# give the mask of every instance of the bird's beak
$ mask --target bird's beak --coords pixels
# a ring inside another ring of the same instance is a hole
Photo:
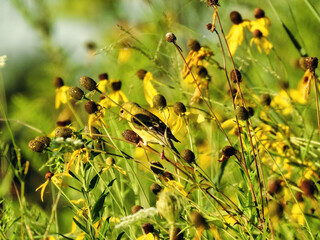
[[[123,120],[123,117],[119,116],[119,121]]]

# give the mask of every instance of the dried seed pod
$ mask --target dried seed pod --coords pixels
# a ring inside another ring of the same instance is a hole
[[[240,107],[237,107],[236,112],[236,116],[237,114],[238,119],[245,121],[249,119],[249,114],[246,108],[242,106],[238,106]]]
[[[161,193],[162,189],[160,185],[156,183],[152,183],[150,187],[150,189],[156,196],[160,191]]]
[[[136,205],[132,206],[131,210],[132,214],[134,214],[141,210],[142,208],[143,210],[143,207],[139,205]]]
[[[49,180],[55,175],[51,172],[50,171],[46,172],[45,177],[45,179],[49,179]]]
[[[185,161],[190,164],[195,161],[195,155],[192,151],[188,149],[183,149],[185,150],[182,150],[180,154]]]
[[[69,138],[71,137],[73,133],[72,129],[71,129],[67,127],[58,127],[55,131],[55,137]]]
[[[98,139],[99,137],[100,136],[92,135],[93,134],[100,134],[99,130],[93,126],[92,125],[90,129],[88,125],[85,125],[84,128],[84,133],[88,134],[88,136],[92,138],[94,140]]]
[[[222,150],[222,154],[227,157],[229,158],[230,157],[236,154],[237,152],[237,151],[234,147],[230,146],[225,146]]]
[[[232,22],[233,23],[237,25],[243,22],[242,16],[241,16],[239,12],[235,11],[232,11],[230,14],[230,19]]]
[[[306,57],[304,63],[305,61],[305,67],[311,71],[312,72],[316,71],[315,70],[318,66],[318,58],[314,57]]]
[[[184,240],[184,235],[180,228],[174,228],[169,230],[170,238],[170,239],[175,240]]]
[[[254,109],[252,107],[248,107],[247,110],[250,118],[251,117],[254,115]]]
[[[163,167],[163,166],[160,162],[156,161],[152,161],[151,164],[150,168],[152,171],[153,172],[156,174],[162,174],[164,172]]]
[[[208,23],[206,26],[207,30],[212,31],[213,26],[212,23]]]
[[[186,108],[184,104],[180,102],[176,102],[173,107],[173,109],[174,111],[177,116],[181,116],[184,115],[185,111],[186,113]]]
[[[59,88],[65,85],[64,84],[64,83],[62,78],[60,77],[55,77],[53,80],[53,86],[54,84],[55,88]]]
[[[96,89],[96,85],[97,85],[95,81],[89,77],[87,76],[82,76],[79,81],[80,85],[81,86],[87,90],[90,91],[92,91]]]
[[[84,93],[80,88],[76,87],[70,87],[69,90],[69,94],[73,99],[77,100],[81,100],[84,95]]]
[[[230,78],[233,82],[234,83],[240,82],[239,83],[242,81],[242,77],[241,72],[237,69],[233,69],[230,73]]]
[[[175,35],[172,33],[170,32],[166,34],[166,40],[169,42],[173,42],[174,43],[177,39]]]
[[[71,120],[67,119],[68,120],[58,121],[57,122],[57,126],[62,127],[63,127],[67,126],[71,124]]]
[[[97,112],[98,110],[98,105],[93,101],[88,101],[87,103],[86,101],[85,107],[85,111],[86,109],[87,113],[91,114]]]
[[[45,144],[39,141],[35,140],[31,140],[30,142],[29,140],[28,146],[32,151],[37,152],[42,152],[45,148]]]
[[[51,139],[49,137],[45,136],[37,136],[35,139],[35,140],[43,143],[46,147],[50,145]]]
[[[265,106],[269,106],[271,103],[271,96],[268,94],[264,94],[262,95],[261,95],[260,99],[260,103]]]
[[[316,187],[315,183],[311,180],[305,179],[300,182],[300,188],[306,196],[312,197],[315,193],[316,191]]]
[[[281,190],[282,189],[281,182],[279,179],[273,179],[269,181],[268,184],[268,192],[271,196],[272,195],[279,193]]]
[[[197,68],[197,73],[200,78],[207,78],[209,76],[208,72],[206,68],[202,66],[201,66]]]
[[[157,94],[159,95],[155,95],[153,98],[153,106],[158,109],[161,110],[167,106],[167,103],[165,97],[163,95]]]
[[[144,80],[145,74],[146,76],[147,71],[143,69],[139,69],[136,73],[136,74],[140,80]]]
[[[115,163],[115,162],[114,158],[110,157],[109,156],[106,160],[106,164],[109,166],[113,166]]]
[[[145,234],[152,233],[154,232],[154,226],[150,223],[144,223],[142,227]]]
[[[104,80],[108,80],[109,78],[107,73],[103,73],[99,75],[99,79],[100,81]]]
[[[119,79],[118,81],[115,81],[111,83],[111,87],[113,91],[119,91],[121,89],[122,83]]]
[[[194,51],[199,51],[201,47],[200,43],[196,40],[194,39],[189,39],[188,43],[187,44],[190,49]]]
[[[198,212],[197,211],[193,211],[190,216],[192,224],[193,224],[196,228],[201,227],[207,228],[207,222],[203,216]]]
[[[139,142],[143,142],[142,141],[141,137],[132,130],[128,130],[130,129],[126,130],[122,133],[123,138],[128,141],[133,143],[138,144]]]
[[[259,39],[263,37],[263,35],[261,31],[257,29],[255,29],[252,33],[254,37],[259,38]]]
[[[265,17],[265,13],[264,10],[263,10],[260,8],[256,8],[254,11],[254,17],[257,19]]]

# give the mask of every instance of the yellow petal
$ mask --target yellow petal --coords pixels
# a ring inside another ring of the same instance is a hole
[[[106,90],[108,85],[108,80],[106,79],[104,80],[99,81],[97,85],[97,89],[103,93],[105,93],[108,91]]]
[[[152,233],[147,233],[149,234],[143,235],[137,238],[137,240],[155,240],[155,239]]]
[[[122,47],[119,51],[118,59],[118,63],[121,64],[125,63],[130,59],[132,52],[133,51],[129,48],[125,47],[123,49]]]
[[[147,72],[144,78],[143,82],[144,88],[144,92],[146,100],[150,106],[151,107],[153,107],[153,97],[157,95],[158,93],[156,89],[154,87],[151,81],[153,80],[152,74],[149,72]]]
[[[46,188],[49,182],[49,179],[47,179],[46,182],[39,186],[36,190],[37,192],[41,187],[41,200],[43,203],[43,195]]]

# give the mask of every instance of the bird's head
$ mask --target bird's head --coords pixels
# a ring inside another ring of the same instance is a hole
[[[130,121],[133,115],[137,113],[140,107],[138,104],[131,102],[126,102],[122,104],[120,109],[119,111],[119,115],[120,119],[119,120],[125,119],[129,121]]]

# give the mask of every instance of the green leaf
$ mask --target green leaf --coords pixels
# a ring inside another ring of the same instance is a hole
[[[74,218],[73,219],[73,220],[79,228],[89,235],[89,233],[85,226],[83,225],[78,221]]]
[[[64,238],[65,239],[69,240],[73,240],[75,239],[71,238],[59,233],[55,233],[58,235]]]
[[[109,182],[108,187],[111,187],[116,179],[115,177],[114,179]]]
[[[69,174],[78,181],[81,182],[75,175],[72,171],[69,171]]]
[[[125,233],[126,232],[123,232],[119,234],[116,240],[120,240],[121,238]]]
[[[105,199],[108,194],[108,193],[103,192],[100,196],[99,198],[93,207],[92,215],[93,221],[94,224],[98,219],[100,215],[101,210],[103,210],[103,206]]]
[[[99,175],[100,177],[101,172],[100,170],[100,173],[95,175],[91,180],[88,188],[88,192],[89,192],[97,185],[100,178]]]

